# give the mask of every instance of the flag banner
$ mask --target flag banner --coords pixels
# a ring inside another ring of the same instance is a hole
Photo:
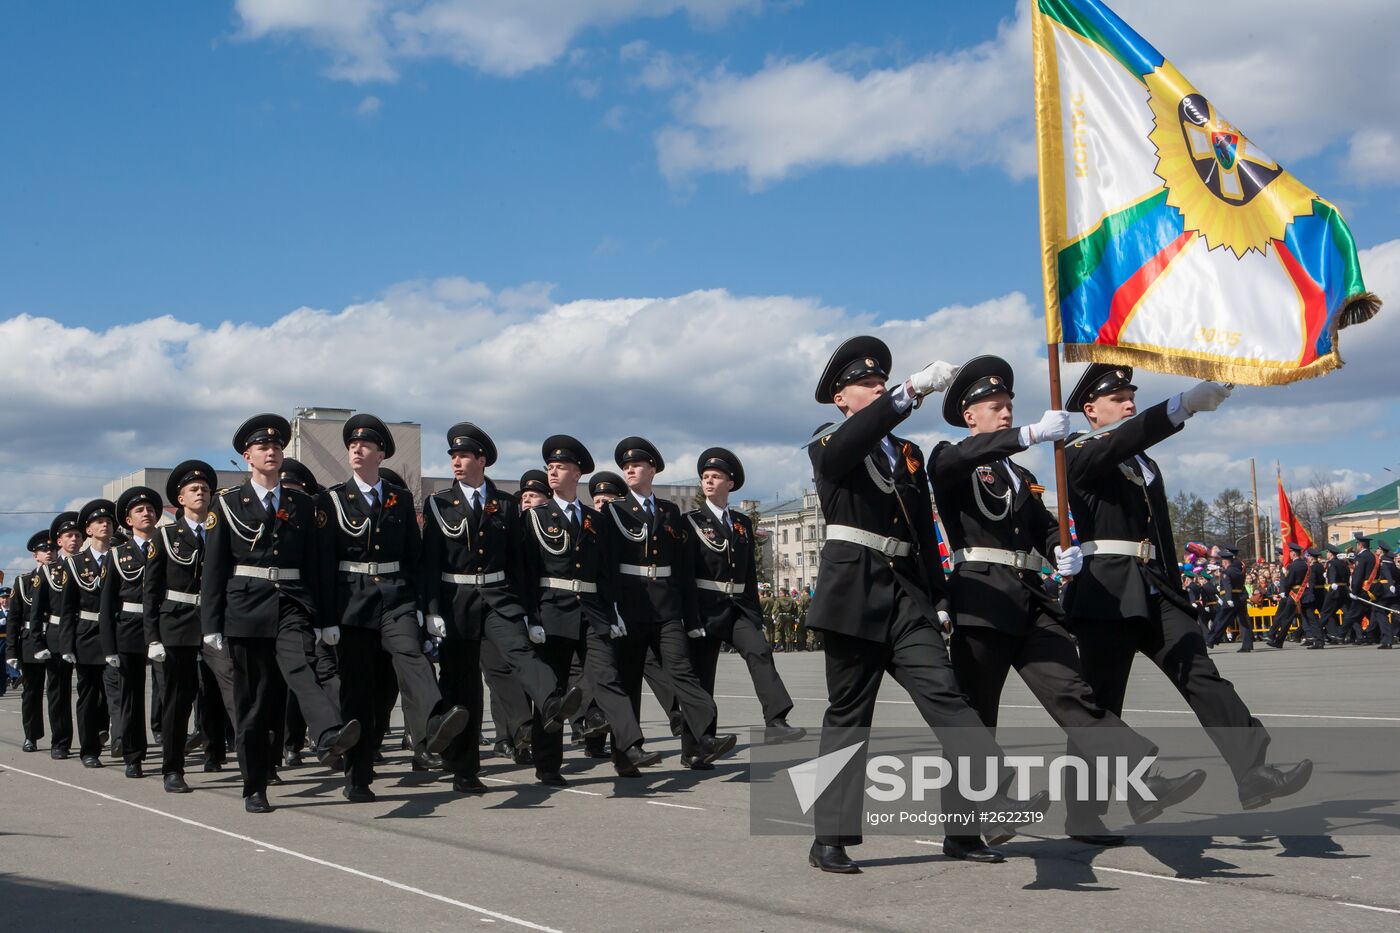
[[[1278,484],[1279,510],[1282,547],[1284,551],[1283,556],[1286,562],[1287,556],[1287,549],[1291,543],[1295,543],[1304,548],[1309,548],[1313,546],[1313,542],[1307,530],[1293,510],[1289,499],[1282,484],[1280,475],[1277,480]]]
[[[1367,320],[1379,310],[1380,299],[1365,290],[1352,233],[1336,208],[1301,183],[1233,125],[1157,51],[1099,0],[1032,0],[1043,273],[1049,344],[1063,343],[1066,360],[1101,362],[1252,385],[1282,384],[1323,374],[1342,365],[1337,346],[1338,328]]]

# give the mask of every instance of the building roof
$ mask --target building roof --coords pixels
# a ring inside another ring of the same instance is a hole
[[[774,516],[805,511],[810,511],[810,507],[804,506],[804,496],[799,496],[794,498],[780,502],[774,505],[761,507],[759,513],[761,518],[766,518]]]
[[[1400,489],[1400,479],[1356,498],[1328,512],[1323,518],[1329,519],[1347,515],[1374,512],[1393,512],[1400,508],[1400,503],[1397,503],[1397,489]]]

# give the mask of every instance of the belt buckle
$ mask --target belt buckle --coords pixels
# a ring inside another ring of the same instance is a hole
[[[582,592],[582,581],[575,579],[571,579],[570,582],[571,586],[570,587],[571,592],[577,594]]]
[[[467,574],[470,585],[479,586],[484,585],[484,573],[479,572],[477,573]]]
[[[892,537],[884,538],[880,549],[883,555],[889,557],[893,557],[898,556],[898,549],[901,542]]]
[[[378,575],[380,566],[378,562],[366,562],[366,573],[370,575]]]
[[[1026,551],[1013,551],[1014,569],[1021,570],[1027,570],[1029,561],[1029,555]]]
[[[1140,560],[1147,561],[1151,560],[1151,552],[1152,546],[1150,542],[1145,539],[1138,543],[1138,553],[1137,555]]]
[[[280,576],[280,568],[276,567],[270,567],[266,569],[268,575],[266,579],[270,582],[279,582]]]
[[[658,569],[656,565],[649,565],[642,568],[644,572],[643,576],[647,579],[653,580],[657,579],[657,571]]]

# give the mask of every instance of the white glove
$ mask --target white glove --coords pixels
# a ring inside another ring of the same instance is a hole
[[[537,644],[543,644],[546,640],[546,631],[542,626],[536,625],[527,625],[527,631],[530,642]]]
[[[328,646],[333,646],[337,645],[341,637],[340,627],[337,624],[318,630],[318,637],[321,642]]]
[[[36,661],[45,661],[51,658],[53,653],[48,649],[43,649],[34,653]]]
[[[426,625],[427,629],[434,637],[441,638],[445,637],[447,632],[447,628],[445,620],[441,615],[435,614],[431,614],[426,617]]]
[[[1330,590],[1334,590],[1338,589],[1339,585],[1339,584],[1335,583],[1331,583],[1329,587]]]
[[[915,395],[922,397],[932,392],[940,392],[945,390],[954,378],[959,367],[943,361],[934,361],[908,379]]]
[[[1228,608],[1233,608],[1235,603],[1231,600],[1230,600],[1226,602],[1227,609]]]
[[[220,652],[224,651],[224,639],[221,633],[205,634],[202,639],[203,643],[214,650]]]
[[[416,610],[416,617],[417,623],[420,629],[424,627],[425,623],[425,618],[423,612],[420,610]]]
[[[951,618],[948,612],[944,610],[937,610],[937,617],[940,624],[944,631],[950,630],[951,626]]]
[[[167,654],[166,650],[162,643],[158,642],[154,642],[149,645],[147,654],[148,658],[153,661],[162,662],[166,660]]]
[[[1182,393],[1181,397],[1182,405],[1189,413],[1193,414],[1205,411],[1214,411],[1230,396],[1232,388],[1215,382],[1205,381]]]
[[[610,627],[610,635],[614,638],[619,638],[627,636],[627,630],[622,617],[618,613],[615,624]]]
[[[67,662],[71,664],[76,664],[77,662],[76,656],[73,654],[66,653],[62,655],[62,659]]]
[[[1070,433],[1072,426],[1070,413],[1066,411],[1047,410],[1039,421],[1034,424],[1025,426],[1026,439],[1030,445],[1061,440]]]
[[[120,668],[120,657],[117,655],[110,655],[105,657],[105,661],[107,665],[113,668]]]
[[[702,638],[706,636],[706,632],[704,628],[698,628],[696,629],[688,629],[687,632],[688,637],[693,638]]]
[[[1057,545],[1054,550],[1056,559],[1056,570],[1063,577],[1075,576],[1082,570],[1082,554],[1079,546],[1074,545],[1064,552]]]

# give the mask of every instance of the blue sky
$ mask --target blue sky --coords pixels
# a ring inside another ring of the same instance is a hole
[[[756,411],[753,397],[698,380],[598,425],[598,436],[680,418],[660,431],[683,451],[722,441],[751,445],[764,490],[791,491],[807,474],[789,451],[824,414],[808,402],[807,368],[849,329],[971,307],[918,351],[954,357],[1012,346],[1028,364],[1042,340],[1035,180],[1027,149],[1031,91],[1023,14],[1013,2],[763,2],[759,0],[519,0],[244,0],[236,2],[6,6],[0,38],[6,145],[0,153],[0,325],[37,360],[63,360],[65,391],[31,393],[33,371],[11,366],[0,415],[28,432],[26,449],[0,456],[0,469],[108,475],[193,453],[227,460],[226,431],[255,405],[346,404],[422,421],[430,432],[482,408],[521,449],[599,408],[541,401],[538,389],[509,402],[489,384],[548,380],[523,357],[485,362],[453,383],[407,363],[398,395],[393,377],[341,379],[374,352],[343,331],[405,333],[435,365],[430,336],[447,329],[467,342],[538,319],[537,339],[580,339],[568,321],[656,298],[652,361],[691,350],[676,340],[688,314],[711,314],[723,332],[702,352],[735,382],[765,368],[796,400],[793,411]],[[1385,46],[1400,30],[1393,3],[1339,0],[1323,16],[1312,3],[1121,2],[1115,6],[1289,169],[1343,208],[1360,244],[1400,283],[1400,158],[1400,104],[1376,89],[1400,87],[1400,68]],[[1363,416],[1350,436],[1331,425],[1324,448],[1295,436],[1299,405],[1381,404],[1400,390],[1390,371],[1368,379],[1353,367],[1310,387],[1242,392],[1237,424],[1182,448],[1180,465],[1205,491],[1239,481],[1242,457],[1285,460],[1300,483],[1317,470],[1338,470],[1361,488],[1400,458],[1400,447]],[[317,327],[327,354],[261,392],[218,355],[240,346],[249,353]],[[86,486],[0,471],[5,498],[55,508],[92,493]],[[609,401],[623,341],[644,331],[634,320],[589,359],[575,392]],[[214,383],[198,403],[140,394],[138,372],[177,370],[185,385]],[[0,563],[9,562],[20,527],[0,521]],[[978,324],[998,314],[1021,332],[1011,341]],[[892,103],[875,91],[873,77],[914,89]],[[820,119],[784,123],[816,98]],[[1370,333],[1384,346],[1390,326],[1373,322]],[[97,425],[98,442],[72,439]],[[1219,29],[1197,28],[1207,10]],[[1150,383],[1175,392],[1181,379]],[[288,324],[298,307],[314,317]]]

